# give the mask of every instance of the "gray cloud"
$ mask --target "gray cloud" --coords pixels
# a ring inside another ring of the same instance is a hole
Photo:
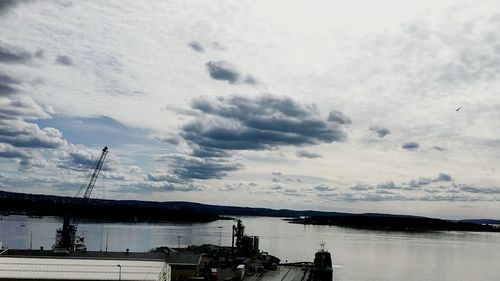
[[[233,96],[226,98],[220,98],[215,101],[203,99],[198,99],[193,102],[193,107],[206,115],[183,127],[181,135],[186,141],[196,144],[200,147],[229,150],[258,150],[287,145],[298,146],[310,144],[327,143],[345,140],[346,134],[340,127],[330,124],[320,118],[316,112],[309,107],[300,105],[288,98],[283,98],[267,95],[263,95],[256,98],[248,98],[240,96]],[[209,116],[213,117],[217,120],[206,121]]]
[[[26,120],[37,119],[50,118],[50,115],[40,106],[31,99],[30,98],[18,99],[0,98],[0,120]]]
[[[35,55],[35,57],[40,59],[44,58],[45,53],[44,50],[40,49],[37,49],[37,50],[34,55]]]
[[[439,174],[436,180],[434,181],[444,182],[448,182],[452,181],[452,177],[449,175],[445,173],[439,173]]]
[[[226,61],[220,60],[222,61],[208,61],[205,65],[211,78],[217,80],[225,81],[231,84],[245,83],[246,84],[255,85],[257,82],[253,76],[249,75],[244,75],[233,65]]]
[[[20,84],[22,83],[18,80],[9,76],[4,74],[0,74],[0,83],[7,84]]]
[[[146,189],[150,191],[179,191],[183,192],[198,191],[204,190],[204,187],[202,185],[196,184],[189,182],[182,178],[180,178],[176,175],[165,173],[148,173],[146,177],[146,181],[140,182],[139,186],[142,190]],[[227,185],[223,188],[219,188],[220,191],[230,191],[235,190],[235,186]]]
[[[179,135],[191,150],[187,157],[177,157],[172,165],[172,172],[183,179],[200,179],[221,178],[229,172],[239,170],[242,165],[235,163],[233,157],[238,150],[259,150],[272,149],[284,146],[294,146],[301,147],[314,144],[337,142],[346,140],[346,134],[341,127],[334,123],[328,122],[320,117],[314,106],[299,104],[288,98],[263,95],[253,98],[235,95],[228,97],[222,97],[215,99],[198,98],[193,100],[192,108],[198,112],[193,120],[181,127]]]
[[[38,125],[32,123],[28,123],[21,120],[0,120],[0,142],[8,143],[14,146],[19,147],[46,148],[57,148],[62,146],[67,143],[63,138],[61,132],[54,128],[45,128],[41,129]]]
[[[19,170],[29,171],[34,167],[55,167],[80,171],[90,168],[94,165],[94,158],[85,153],[83,146],[75,146],[69,143],[58,129],[51,127],[43,127],[31,121],[42,119],[50,119],[53,110],[49,107],[42,107],[27,96],[20,96],[18,86],[24,83],[18,79],[2,73],[0,77],[0,158],[16,158]],[[0,63],[9,64],[27,64],[35,58],[44,58],[44,51],[40,49],[33,53],[22,48],[0,42]],[[70,63],[69,57],[58,57],[58,62],[66,64]],[[110,164],[106,163],[102,171],[110,170]]]
[[[412,179],[408,184],[409,186],[414,187],[419,187],[430,184],[433,181],[429,178],[424,178],[422,177],[418,179]]]
[[[373,132],[374,132],[381,138],[385,137],[386,135],[390,134],[390,130],[384,127],[374,126],[372,126],[368,129]]]
[[[70,56],[64,55],[58,55],[55,61],[57,62],[55,63],[62,65],[69,66],[73,65],[73,60]]]
[[[229,82],[231,84],[235,84],[239,81],[241,74],[237,71],[235,67],[229,63],[225,61],[209,61],[206,65],[208,71],[210,76],[214,79],[217,80],[221,80]]]
[[[459,189],[464,192],[471,193],[490,194],[500,194],[500,188],[496,187],[478,187],[466,185],[458,185]]]
[[[131,167],[129,164],[128,168],[128,172],[131,173],[137,173],[142,171],[142,169],[138,166],[131,165]]]
[[[399,194],[393,191],[391,191],[385,190],[388,189],[398,189],[401,187],[395,186],[393,187],[395,188],[389,187],[386,188],[386,189],[380,189],[375,191],[375,193],[381,195],[379,194],[388,195],[392,195]]]
[[[78,171],[87,171],[93,168],[98,155],[95,151],[91,151],[85,147],[80,145],[76,146],[70,145],[60,152],[57,163],[58,168],[66,169]],[[109,170],[103,168],[103,170]]]
[[[214,41],[211,44],[211,45],[213,48],[214,49],[220,51],[228,50],[226,49],[228,48],[224,46],[218,42]]]
[[[25,49],[13,46],[0,41],[0,63],[12,64],[25,63],[29,61],[33,58],[33,54],[25,50]]]
[[[312,159],[314,158],[318,158],[322,157],[322,156],[316,153],[310,152],[304,150],[300,150],[296,152],[297,157],[304,158],[308,158]]]
[[[302,193],[297,192],[299,191],[295,189],[286,188],[288,189],[284,189],[281,194],[282,194],[286,196],[300,197],[304,197],[306,195]]]
[[[19,0],[4,0],[0,1],[0,14],[4,12],[14,6],[17,5],[18,1]]]
[[[377,188],[382,189],[399,189],[402,187],[395,185],[393,181],[389,181],[387,182],[382,183],[378,185],[377,184]]]
[[[124,181],[128,178],[126,174],[120,173],[111,172],[107,171],[104,171],[100,174],[102,178],[107,179],[120,181]]]
[[[0,96],[4,96],[11,95],[18,92],[19,90],[14,86],[19,85],[22,83],[20,81],[7,75],[3,74],[0,73]]]
[[[43,168],[47,167],[48,163],[44,159],[34,158],[20,158],[18,162],[19,167],[18,167],[20,171],[31,171],[33,167],[39,168]]]
[[[437,189],[424,189],[424,191],[428,193],[435,194],[440,193],[441,191]]]
[[[58,129],[50,127],[40,128],[37,124],[29,122],[29,120],[50,118],[50,114],[31,99],[26,97],[18,97],[0,98],[0,142],[1,150],[0,157],[7,158],[17,158],[18,168],[23,171],[29,171],[34,167],[45,167],[49,165],[49,162],[42,158],[40,153],[31,153],[37,150],[53,149],[57,148],[59,153],[66,154],[66,150],[70,147],[67,141],[63,138],[62,134]],[[0,79],[3,81],[16,83],[15,79],[5,76]]]
[[[252,76],[251,75],[247,75],[243,81],[244,83],[252,85],[256,85],[257,84],[257,80]]]
[[[437,177],[433,178],[431,177],[420,177],[417,179],[411,179],[408,183],[404,183],[400,186],[395,185],[392,181],[387,182],[380,185],[379,184],[379,188],[392,189],[398,189],[400,188],[406,190],[413,190],[413,188],[416,188],[432,184],[432,183],[443,182],[448,182],[452,181],[452,177],[449,175],[445,173],[439,173]]]
[[[274,185],[270,187],[272,188],[270,189],[275,190],[283,190],[284,188],[280,185]]]
[[[22,158],[20,159],[26,158],[30,158],[30,155],[24,151],[9,144],[4,143],[0,143],[0,157],[5,158]]]
[[[393,181],[389,181],[381,183],[376,186],[378,190],[377,193],[387,193],[387,190],[399,190],[397,189],[406,190],[416,190],[415,188],[428,185],[439,182],[448,182],[452,181],[452,177],[445,173],[440,173],[436,178],[426,177],[421,177],[417,179],[413,179],[406,183],[399,184],[395,184]],[[356,191],[366,191],[374,189],[374,187],[369,185],[363,184],[357,184],[350,187],[351,190]],[[440,189],[447,189],[443,186],[441,186]]]
[[[101,153],[101,151],[94,149],[89,149],[83,145],[80,144],[76,145],[69,143],[57,150],[57,158],[52,160],[58,168],[77,171],[91,171],[95,166],[97,160]],[[124,169],[120,166],[119,160],[114,153],[109,153],[107,156],[102,169],[110,178],[117,179],[123,175],[129,175],[133,171],[126,171],[128,167]]]
[[[219,191],[234,191],[239,190],[237,191],[245,190],[245,189],[250,192],[251,192],[252,188],[253,187],[257,186],[257,184],[252,182],[239,182],[237,183],[225,184],[225,186],[221,187],[218,188]]]
[[[89,169],[93,167],[95,163],[96,159],[96,156],[95,156],[90,153],[86,153],[88,152],[81,149],[77,149],[79,150],[74,150],[69,152],[69,157],[71,160],[71,167],[79,167],[85,169]]]
[[[440,146],[433,146],[433,150],[434,149],[438,151],[445,151],[446,149],[444,147]]]
[[[159,154],[161,155],[157,155],[153,156],[153,159],[156,161],[166,161],[170,159],[171,157],[171,155],[165,154]]]
[[[58,130],[50,127],[45,128],[41,128],[36,124],[25,121],[32,119],[49,118],[50,116],[45,110],[29,98],[16,99],[4,98],[0,98],[0,143],[8,144],[14,147],[31,148],[61,148],[67,144],[67,141],[62,137],[62,133]],[[12,78],[3,78],[3,80],[8,80]],[[25,160],[21,164],[25,163],[29,160]]]
[[[391,193],[330,193],[324,192],[326,193],[318,193],[317,196],[321,198],[327,199],[333,201],[340,201],[353,202],[366,201],[371,202],[394,201],[424,201],[441,202],[445,201],[450,202],[465,202],[488,201],[499,201],[499,198],[471,197],[460,194],[444,195],[438,194],[416,195],[410,195]]]
[[[313,189],[320,192],[325,192],[338,190],[337,189],[336,187],[332,187],[325,184],[319,184],[315,186],[314,185]]]
[[[337,110],[332,110],[330,112],[327,120],[341,125],[345,125],[352,124],[352,122],[350,118],[342,112]]]
[[[350,187],[351,190],[356,191],[365,191],[373,189],[374,188],[368,185],[362,184],[357,184],[355,185]]]
[[[4,15],[5,14],[11,9],[22,3],[32,2],[30,1],[32,0],[1,0],[0,3],[0,15]]]
[[[290,178],[288,177],[284,179],[286,182],[302,182],[302,179],[298,178]]]
[[[237,163],[223,159],[204,158],[196,157],[191,157],[189,156],[183,157],[180,156],[173,158],[172,168],[172,172],[178,177],[185,180],[198,179],[204,180],[207,179],[218,179],[222,178],[227,175],[228,172],[235,171],[241,168],[241,164]]]
[[[184,183],[180,184],[165,182],[159,182],[143,181],[124,186],[118,191],[123,192],[139,193],[150,192],[170,192],[168,191],[175,192],[173,191],[186,192],[201,191],[205,189],[204,186],[191,183]]]
[[[419,144],[415,142],[407,142],[403,144],[402,143],[402,148],[408,150],[417,150],[419,148]]]
[[[203,47],[200,42],[194,41],[192,41],[187,44],[192,50],[199,52],[203,52],[205,51]]]
[[[147,174],[147,178],[149,181],[158,182],[162,182],[179,183],[183,182],[183,181],[176,177],[172,175],[168,174],[159,174],[149,173]]]
[[[452,181],[452,177],[449,175],[445,173],[439,173],[437,177],[432,179],[430,178],[425,177],[421,177],[418,179],[413,179],[406,185],[409,185],[411,187],[420,187],[422,186],[431,184],[433,182],[448,182]]]
[[[222,150],[223,149],[205,147],[201,148],[202,147],[193,147],[191,152],[191,156],[203,158],[214,157],[220,157],[218,158],[225,157],[230,157],[232,154],[229,152]]]
[[[468,201],[472,202],[483,201],[500,201],[500,197],[495,195],[500,195],[500,188],[496,187],[481,187],[459,184],[451,184],[452,188],[445,186],[431,186],[432,183],[441,182],[449,182],[453,180],[451,176],[445,173],[441,173],[435,178],[420,178],[401,185],[396,184],[392,181],[388,181],[377,185],[375,190],[373,186],[362,184],[357,184],[349,188],[353,191],[364,191],[352,193],[339,190],[328,190],[327,186],[314,189],[320,192],[316,196],[333,201],[345,201],[349,202],[360,201],[446,201],[450,202],[461,201]],[[416,189],[414,188],[422,186],[429,186],[424,189]],[[399,192],[402,190],[410,190],[413,192]],[[411,189],[404,186],[411,186]]]
[[[161,142],[163,142],[168,143],[176,145],[179,144],[179,139],[178,137],[170,136],[156,136],[155,139]]]
[[[219,187],[218,190],[221,191],[227,192],[228,191],[235,191],[236,189],[237,188],[233,185],[226,184],[224,187]]]

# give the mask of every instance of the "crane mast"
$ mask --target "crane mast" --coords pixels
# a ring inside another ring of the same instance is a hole
[[[84,199],[88,199],[94,187],[95,183],[102,168],[104,161],[105,158],[108,152],[108,149],[106,145],[102,151],[101,155],[94,168],[94,170],[83,197]]]
[[[84,243],[84,238],[76,235],[77,228],[79,223],[79,218],[74,218],[72,224],[71,221],[70,211],[66,209],[65,215],[63,220],[63,224],[62,228],[58,229],[56,233],[56,242],[52,249],[56,252],[66,252],[82,250],[86,250]],[[84,204],[89,199],[95,184],[103,165],[105,159],[108,152],[108,148],[107,146],[103,149],[99,158],[94,166],[93,173],[87,186],[84,194],[82,199]],[[78,195],[74,198],[78,197]]]

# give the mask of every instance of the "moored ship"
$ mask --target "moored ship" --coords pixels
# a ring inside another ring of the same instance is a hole
[[[329,252],[324,249],[325,243],[321,243],[321,248],[317,253],[316,251],[313,267],[312,267],[309,280],[312,281],[333,281],[333,271],[331,255]]]

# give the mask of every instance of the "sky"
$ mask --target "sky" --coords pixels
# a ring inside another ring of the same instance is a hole
[[[135,1],[1,0],[0,5],[0,190],[19,192],[73,196],[86,184],[90,172],[103,147],[108,145],[109,153],[93,193],[94,198],[164,201],[191,201],[211,204],[353,212],[376,212],[421,215],[444,218],[500,218],[500,95],[500,4],[496,1],[280,1],[275,0]]]

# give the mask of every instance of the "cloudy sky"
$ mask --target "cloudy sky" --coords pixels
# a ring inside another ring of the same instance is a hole
[[[132,1],[2,0],[0,4],[0,190],[46,194],[75,195],[86,180],[90,169],[104,146],[109,146],[110,152],[92,197],[98,198],[166,201],[183,200],[216,204],[300,209],[417,214],[448,218],[467,217],[500,217],[500,109],[500,5],[495,1],[384,1],[213,1]]]

